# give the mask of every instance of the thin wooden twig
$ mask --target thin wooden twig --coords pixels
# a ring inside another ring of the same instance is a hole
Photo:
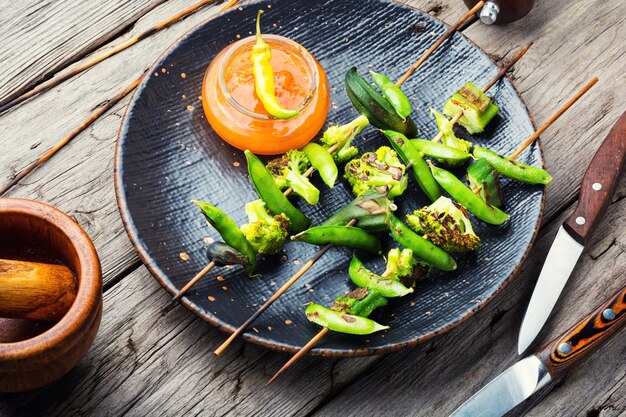
[[[215,266],[215,262],[213,260],[208,264],[195,276],[180,290],[176,293],[172,299],[174,301],[179,299],[183,295],[205,275]]]
[[[534,42],[531,42],[520,50],[506,65],[502,67],[498,73],[482,88],[483,93],[485,93],[499,80],[511,69],[513,65],[519,61],[530,48]],[[463,111],[459,110],[455,116],[451,120],[452,125],[455,125],[458,121],[463,115]],[[434,142],[438,142],[443,136],[443,132],[440,131],[432,140]]]
[[[137,87],[145,75],[144,74],[119,93],[107,101],[93,112],[88,118],[75,128],[66,136],[31,164],[20,172],[4,186],[0,190],[0,196],[2,196],[22,179],[48,160],[67,144],[74,138],[88,127],[117,103]]]
[[[0,114],[32,97],[50,89],[112,56],[167,27],[215,0],[203,0],[148,29],[145,31],[94,57],[64,73],[57,76],[40,84],[31,90],[4,104],[0,105]],[[223,6],[220,11],[224,11],[230,8],[236,4],[239,0],[231,0]]]

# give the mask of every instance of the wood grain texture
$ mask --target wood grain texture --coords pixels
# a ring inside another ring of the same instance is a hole
[[[543,235],[521,273],[491,305],[455,331],[409,351],[386,356],[339,361],[306,358],[265,391],[261,387],[289,356],[270,353],[237,340],[231,355],[217,361],[206,356],[225,336],[179,307],[169,307],[164,292],[145,271],[127,272],[137,268],[137,259],[120,223],[112,186],[112,151],[125,101],[119,104],[36,172],[22,181],[12,193],[53,203],[69,213],[89,232],[101,254],[108,290],[102,329],[88,357],[61,382],[31,393],[0,396],[0,415],[106,415],[108,405],[114,414],[142,415],[165,409],[161,414],[181,414],[190,408],[201,414],[306,416],[399,415],[438,416],[452,410],[477,389],[514,362],[518,328],[536,278],[557,227],[573,209],[583,173],[595,150],[625,107],[626,99],[617,88],[625,83],[625,4],[619,0],[580,2],[540,1],[524,20],[502,27],[471,26],[464,32],[497,59],[508,58],[521,46],[534,39],[534,46],[513,71],[513,77],[539,125],[586,80],[597,74],[601,82],[543,136],[546,160],[555,180],[548,190]],[[0,178],[3,183],[82,121],[100,103],[130,83],[178,36],[216,11],[209,7],[5,115],[0,116]],[[524,404],[514,415],[544,416],[613,417],[626,415],[626,371],[622,364],[625,353],[623,330],[601,351],[543,394]],[[618,289],[626,270],[626,181],[622,180],[604,221],[591,240],[540,339],[549,340],[577,321],[567,306],[576,302],[584,312]],[[169,0],[143,16],[128,33],[101,46],[106,50],[196,1]],[[450,0],[412,1],[407,2],[451,23],[466,10],[462,2]],[[67,24],[52,14],[38,44],[28,46],[43,55],[63,32]],[[9,57],[29,49],[17,37],[8,41],[6,25],[0,25],[0,50]],[[42,2],[30,0],[13,5],[12,15],[22,19]],[[4,60],[0,60],[0,85],[15,87]],[[102,33],[108,30],[102,19],[88,23]],[[423,130],[428,138],[435,135],[430,125]]]

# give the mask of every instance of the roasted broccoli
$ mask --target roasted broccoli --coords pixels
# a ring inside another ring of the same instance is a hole
[[[474,232],[466,213],[465,209],[456,205],[449,198],[441,197],[431,204],[431,205],[418,210],[406,217],[407,224],[412,230],[421,235],[446,251],[450,253],[463,253],[474,250],[480,245],[480,239]]]
[[[438,112],[431,108],[431,114],[435,117],[438,128],[443,135],[441,141],[443,144],[460,150],[469,153],[473,145],[471,142],[461,139],[456,137],[453,131],[453,125],[451,121],[447,119],[444,115]]]
[[[248,217],[249,223],[241,226],[241,231],[257,253],[269,255],[277,254],[283,247],[288,235],[289,223],[289,219],[283,214],[272,216],[266,211],[265,204],[262,200],[257,200],[246,204],[245,211]]]
[[[279,188],[284,189],[290,187],[297,194],[304,198],[310,204],[318,204],[320,191],[302,174],[308,169],[310,164],[304,152],[292,149],[282,156],[272,160],[267,165],[267,169],[272,175]]]
[[[328,128],[324,133],[320,141],[323,146],[328,149],[334,145],[338,144],[337,150],[332,153],[333,157],[337,163],[344,163],[355,157],[358,153],[358,149],[351,145],[352,141],[361,131],[365,127],[369,124],[367,117],[361,115],[349,123],[339,126],[335,125]]]
[[[427,276],[430,272],[431,268],[429,264],[416,260],[413,256],[413,251],[410,249],[404,249],[401,251],[397,248],[392,248],[387,255],[387,260],[386,269],[383,276],[393,279],[399,280],[402,284],[408,288],[413,287],[417,281]]]
[[[359,158],[351,160],[346,166],[344,176],[351,186],[355,195],[358,196],[372,188],[385,185],[389,187],[388,198],[392,199],[402,194],[407,187],[407,177],[405,174],[406,167],[400,161],[395,151],[388,147],[384,146],[373,152],[366,152]]]

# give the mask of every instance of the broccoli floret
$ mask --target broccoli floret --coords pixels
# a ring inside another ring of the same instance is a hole
[[[445,145],[459,149],[465,152],[469,152],[473,145],[471,142],[461,139],[456,137],[453,131],[453,125],[451,121],[447,119],[444,115],[438,112],[431,108],[430,110],[432,115],[434,115],[438,128],[443,134],[441,141]]]
[[[387,262],[386,269],[383,275],[388,278],[398,280],[408,288],[414,287],[416,282],[417,281],[425,277],[430,273],[431,267],[429,264],[416,260],[413,256],[413,251],[410,249],[404,249],[401,251],[397,248],[392,248],[387,255]]]
[[[310,164],[304,152],[292,149],[282,156],[271,161],[267,165],[267,169],[272,175],[279,188],[284,189],[288,187],[292,188],[294,192],[304,198],[308,203],[313,205],[318,203],[320,192],[303,174],[309,168]]]
[[[465,209],[454,204],[451,199],[445,197],[441,197],[431,204],[431,205],[418,210],[406,217],[407,224],[412,230],[421,235],[446,251],[450,253],[463,253],[474,250],[480,245],[480,238],[475,234]]]
[[[281,251],[288,236],[289,220],[284,214],[274,216],[270,216],[266,210],[265,203],[261,200],[257,200],[246,204],[245,211],[248,217],[249,223],[241,226],[241,230],[256,252],[260,254],[273,255]]]
[[[344,176],[353,188],[353,192],[357,197],[372,188],[385,185],[389,187],[388,198],[392,199],[402,194],[407,187],[408,182],[405,173],[406,168],[400,161],[395,151],[388,147],[384,146],[373,152],[368,152],[363,154],[360,158],[351,160],[346,166]]]
[[[361,131],[365,127],[369,124],[367,117],[361,115],[349,123],[339,126],[335,125],[328,128],[324,133],[320,141],[323,146],[328,149],[334,145],[339,144],[337,150],[332,153],[334,160],[338,163],[344,163],[355,157],[358,153],[358,149],[351,145],[352,141]]]

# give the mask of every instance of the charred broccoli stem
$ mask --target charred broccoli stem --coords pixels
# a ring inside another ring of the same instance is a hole
[[[384,146],[373,152],[366,152],[360,158],[351,160],[346,166],[344,176],[351,186],[355,195],[358,196],[372,188],[386,185],[389,187],[388,198],[392,199],[400,195],[406,190],[408,182],[405,174],[406,168],[399,159],[395,151],[388,147]]]
[[[330,149],[333,145],[338,145],[338,148],[331,154],[337,163],[344,163],[355,157],[358,153],[358,149],[354,146],[352,144],[353,139],[361,132],[363,128],[369,125],[369,121],[366,116],[361,115],[345,125],[335,125],[330,127],[324,132],[320,142],[326,149]]]
[[[267,164],[267,169],[271,174],[279,188],[284,189],[290,187],[297,194],[304,198],[310,204],[315,205],[319,200],[320,191],[302,174],[307,170],[310,165],[309,161],[304,152],[292,149],[280,157],[274,159]]]
[[[406,220],[410,229],[414,231],[449,253],[465,253],[476,249],[480,244],[480,239],[474,232],[471,223],[466,214],[465,209],[454,204],[451,199],[445,197],[441,197],[429,206],[417,210],[412,214],[407,215]]]
[[[430,273],[431,267],[429,264],[417,260],[413,255],[413,250],[406,248],[401,251],[399,248],[393,248],[388,252],[387,259],[386,269],[383,275],[391,279],[395,279],[401,282],[405,287],[410,288],[414,287],[416,282],[421,279],[426,277]]]
[[[262,200],[256,200],[246,204],[245,211],[250,222],[241,226],[241,231],[257,253],[268,255],[274,255],[281,251],[288,236],[289,220],[284,214],[273,216],[269,215]]]

